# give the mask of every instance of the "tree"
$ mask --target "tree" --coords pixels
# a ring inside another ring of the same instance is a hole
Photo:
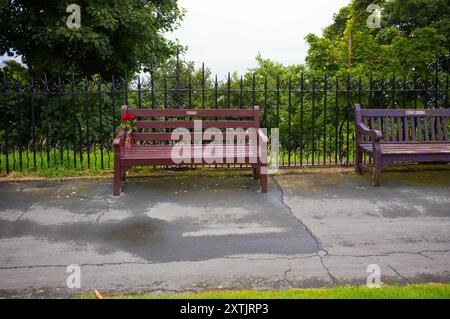
[[[88,75],[99,73],[108,77],[112,75],[131,75],[143,66],[156,67],[180,49],[177,44],[164,38],[164,33],[175,29],[185,12],[178,7],[177,0],[123,0],[119,1],[109,0],[96,1],[90,0],[77,0],[76,4],[80,6],[81,24],[80,28],[69,28],[66,23],[69,14],[66,10],[71,1],[49,0],[34,1],[30,0],[0,0],[0,54],[19,55],[30,70],[35,73],[46,72],[50,75],[63,75],[69,73]]]
[[[437,30],[437,32],[444,35],[448,35],[450,32],[450,0],[393,0],[387,2],[384,11],[385,23],[388,25],[395,25],[407,36],[413,36],[414,30],[420,28],[431,27]]]
[[[370,29],[367,25],[369,14],[366,9],[371,2],[370,0],[353,0],[349,5],[341,9],[330,26],[326,27],[321,37],[311,34],[305,37],[310,47],[306,59],[307,64],[312,70],[323,71],[333,74],[341,72],[370,73],[394,73],[400,76],[409,76],[413,68],[420,74],[426,74],[427,66],[436,61],[436,57],[442,57],[448,54],[450,50],[450,41],[448,37],[450,30],[450,0],[389,0],[377,2],[382,6],[382,22],[380,30],[375,28]]]

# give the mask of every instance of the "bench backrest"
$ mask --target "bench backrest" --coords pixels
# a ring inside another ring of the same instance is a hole
[[[228,129],[241,129],[245,131],[251,128],[256,130],[260,128],[259,109],[258,105],[251,109],[134,109],[127,106],[122,106],[122,114],[134,114],[137,118],[137,132],[133,133],[133,141],[162,142],[172,141],[172,133],[175,129],[184,128],[193,131],[196,120],[201,120],[202,130],[215,128],[224,132]],[[210,140],[207,136],[203,136],[203,140]],[[235,135],[240,139],[240,134]],[[245,133],[241,134],[245,137]]]
[[[408,142],[413,143],[428,142],[432,143],[441,142],[449,142],[450,120],[450,109],[429,109],[425,110],[411,109],[361,109],[360,105],[355,105],[355,117],[357,123],[363,123],[371,129],[382,131],[383,137],[382,141],[388,143],[401,143]],[[364,136],[364,141],[368,140],[368,136]]]

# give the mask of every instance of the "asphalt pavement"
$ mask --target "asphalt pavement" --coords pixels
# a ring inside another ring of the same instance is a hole
[[[369,275],[366,268],[373,263],[380,267],[382,283],[450,282],[450,170],[432,170],[421,172],[386,172],[382,188],[371,187],[369,176],[338,173],[314,174],[290,174],[270,177],[268,194],[258,194],[258,183],[245,174],[211,176],[179,175],[165,177],[129,178],[124,184],[122,197],[113,197],[111,180],[75,180],[56,182],[43,181],[0,182],[0,297],[48,297],[69,296],[90,293],[95,289],[110,294],[133,293],[169,294],[219,289],[284,289],[296,287],[321,287],[346,284],[365,284]],[[80,288],[67,288],[67,266],[74,264],[80,266]]]

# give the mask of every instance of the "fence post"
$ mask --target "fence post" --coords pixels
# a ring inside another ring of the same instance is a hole
[[[5,129],[4,139],[5,147],[5,171],[7,175],[9,172],[9,127],[8,106],[8,85],[6,71],[4,74],[4,89],[3,87],[4,95],[4,111],[3,113]],[[1,171],[1,164],[0,166],[0,173]],[[1,154],[1,149],[0,151],[0,156]]]
[[[111,107],[112,125],[113,125],[112,130],[112,139],[114,140],[116,133],[116,120],[117,122],[116,115],[116,87],[115,78],[116,77],[112,76],[111,83]]]
[[[36,122],[35,115],[36,117],[35,102],[35,91],[34,78],[32,75],[31,80],[30,86],[31,96],[31,107],[32,127],[32,140],[33,160],[33,167],[36,171],[37,168],[36,149]]]
[[[340,159],[339,141],[338,136],[339,138],[339,79],[336,75],[335,90],[335,124],[334,122],[335,130],[335,163],[337,166],[338,162],[339,157]]]
[[[192,80],[191,75],[189,72],[188,81],[188,106],[191,110],[192,106]]]
[[[168,108],[167,107],[167,78],[168,77],[164,76],[164,109]]]
[[[267,76],[265,76],[264,83],[264,115],[263,119],[264,123],[264,127],[267,128],[267,122],[268,104],[268,87]]]
[[[413,81],[414,97],[414,109],[418,108],[417,107],[417,101],[418,97],[417,88],[417,72],[415,67],[412,69],[414,70]]]
[[[218,109],[218,80],[217,75],[216,73],[214,80],[214,105],[215,109]]]
[[[435,109],[437,109],[439,105],[439,76],[438,71],[439,73],[439,57],[440,56],[436,55],[436,59],[435,74],[435,104],[434,102]]]
[[[289,78],[288,83],[288,167],[291,167],[291,157],[292,145],[291,130],[292,110],[292,82],[291,78]]]
[[[76,137],[76,126],[77,122],[76,113],[76,109],[75,100],[76,94],[75,79],[73,73],[72,75],[71,90],[72,118],[73,124],[72,122],[73,134],[73,160],[74,168],[76,168],[77,164],[77,159],[76,161],[77,156]]]
[[[150,73],[151,79],[151,94],[152,108],[154,109],[156,104],[155,97],[155,90],[154,85],[155,87],[153,72]]]
[[[177,47],[176,56],[176,68],[175,72],[176,77],[175,90],[175,108],[180,108],[180,97],[179,93],[180,89],[180,70],[179,63],[180,65],[179,58],[179,51]],[[139,105],[139,108],[141,108],[141,105]]]
[[[63,135],[63,131],[64,111],[62,101],[62,93],[63,95],[62,89],[63,91],[62,84],[63,86],[60,76],[58,76],[58,90],[57,94],[58,98],[59,128],[59,140],[60,146],[59,144],[60,158],[60,165],[63,165],[64,158],[64,150],[63,143],[64,145]]]
[[[407,101],[406,92],[406,77],[404,77],[402,83],[402,100],[403,108],[406,108],[406,99]]]
[[[99,76],[98,83],[98,92],[99,104],[98,102],[99,108],[99,116],[100,134],[99,132],[100,138],[100,154],[101,168],[103,171],[104,167],[104,161],[103,146],[104,148],[103,141],[103,110],[102,89],[102,80],[101,76]],[[128,96],[126,93],[126,101],[128,101]]]
[[[392,80],[392,103],[394,108],[398,108],[397,104],[396,87],[396,75],[394,72]]]
[[[18,144],[19,154],[19,168],[21,172],[23,169],[23,133],[22,129],[23,123],[23,116],[22,107],[19,102],[19,100],[21,96],[21,84],[19,80],[16,80],[16,91],[15,108],[18,115],[18,140],[19,146]]]
[[[127,74],[125,74],[124,82],[125,82],[124,92],[125,94],[125,105],[128,105],[129,104],[128,97],[128,81]]]
[[[240,109],[244,108],[243,107],[243,78],[241,74],[240,79]]]
[[[315,137],[315,120],[316,122],[315,115],[315,101],[316,89],[315,76],[313,76],[312,85],[312,100],[311,119],[312,128],[311,137],[312,135],[311,144],[312,166],[316,165],[315,164]]]
[[[280,78],[278,73],[276,81],[276,127],[279,128],[280,126]]]
[[[229,110],[231,107],[231,81],[230,72],[228,72],[227,85],[227,104]]]
[[[304,75],[302,71],[301,75],[300,84],[300,155],[299,153],[300,159],[300,166],[303,166],[303,148],[305,144],[304,141],[304,137],[303,133],[304,129]]]
[[[350,74],[348,74],[347,77],[347,98],[346,117],[346,164],[349,165],[350,145],[350,129],[349,125],[350,121],[350,114],[351,94],[351,89]]]
[[[203,62],[202,64],[202,99],[201,101],[202,105],[202,109],[206,108],[205,107],[205,81],[206,83],[205,74],[205,67]]]
[[[447,108],[449,108],[450,107],[449,102],[449,98],[448,94],[449,88],[449,75],[447,72],[446,80],[445,97],[444,107]]]
[[[88,80],[86,76],[84,79],[84,91],[85,95],[84,100],[84,110],[86,129],[86,137],[87,157],[87,166],[89,170],[91,169],[90,154],[91,145],[90,142],[90,124],[89,120],[90,118],[90,114],[88,104]],[[112,78],[113,82],[113,86],[114,84],[114,77]]]
[[[327,97],[328,83],[327,74],[325,74],[324,85],[324,116],[323,114],[324,120],[324,126],[323,135],[324,133],[323,140],[323,165],[327,164],[326,163],[326,156],[327,136]]]
[[[141,109],[142,107],[142,98],[141,83],[141,79],[139,75],[138,77],[138,108]]]
[[[361,75],[359,75],[358,84],[358,102],[360,106],[362,103],[362,79]]]
[[[45,117],[45,127],[46,145],[47,165],[48,168],[50,165],[50,147],[49,128],[49,118],[48,109],[49,103],[48,96],[49,92],[48,85],[48,81],[46,73],[44,73],[44,97]]]
[[[256,102],[256,84],[255,73],[253,73],[252,76],[252,104],[254,107],[257,103]]]

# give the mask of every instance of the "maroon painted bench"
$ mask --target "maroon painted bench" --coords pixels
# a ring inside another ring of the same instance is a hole
[[[367,154],[374,159],[373,184],[379,187],[381,180],[381,169],[387,164],[402,162],[417,162],[421,163],[432,162],[450,162],[450,154],[449,128],[450,120],[450,109],[409,110],[405,109],[363,109],[357,104],[355,110],[356,149],[355,164],[355,172],[361,175],[363,168],[363,162],[362,153]]]
[[[267,147],[268,139],[260,128],[259,117],[259,106],[252,109],[229,109],[225,110],[209,109],[132,109],[125,106],[122,109],[122,114],[134,114],[137,118],[137,132],[132,133],[133,142],[130,148],[125,147],[126,132],[123,128],[114,140],[114,196],[119,196],[121,192],[121,180],[125,179],[127,170],[135,166],[190,166],[207,165],[211,167],[216,167],[222,165],[243,165],[252,167],[255,179],[260,179],[260,192],[267,193]],[[224,137],[220,140],[210,132],[215,129],[218,134],[224,133]],[[183,156],[184,162],[180,163],[180,158],[174,158],[174,154]],[[175,144],[181,140],[185,141],[185,145]],[[197,126],[197,135],[193,133]],[[234,129],[229,135],[225,133]],[[198,129],[200,122],[202,129]],[[177,130],[182,127],[182,131]]]

